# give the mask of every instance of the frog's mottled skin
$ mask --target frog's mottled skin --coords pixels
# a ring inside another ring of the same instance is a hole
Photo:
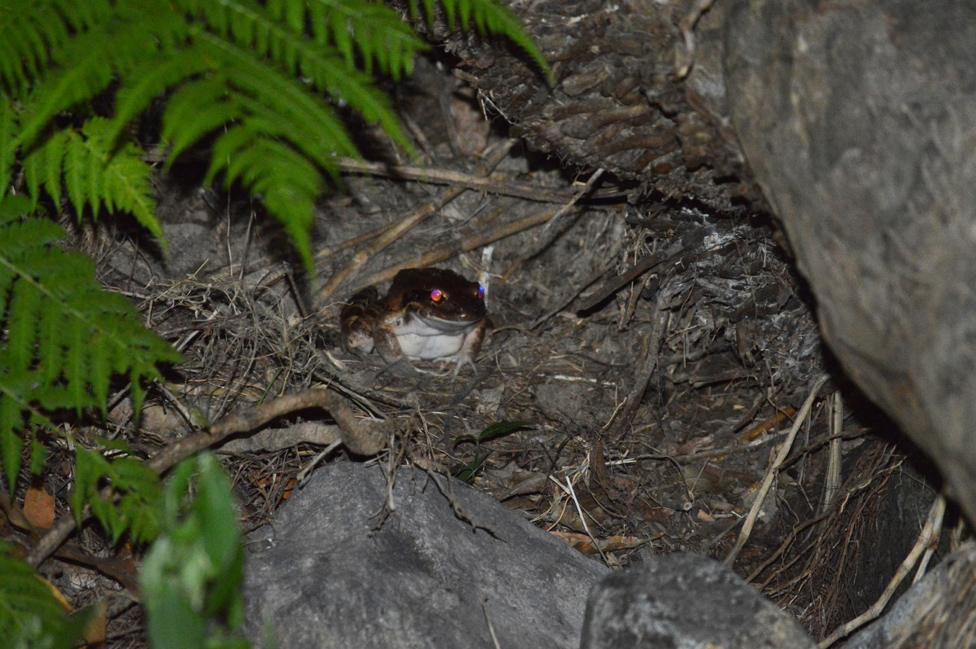
[[[487,317],[483,291],[480,286],[449,270],[433,268],[405,269],[398,273],[385,297],[379,300],[377,289],[371,287],[356,294],[341,312],[341,327],[345,345],[349,350],[370,353],[375,348],[386,362],[392,363],[404,358],[429,360],[438,359],[456,362],[458,368],[465,364],[474,365],[473,361],[479,351],[489,324]],[[435,301],[431,295],[436,290],[440,292],[440,301]]]

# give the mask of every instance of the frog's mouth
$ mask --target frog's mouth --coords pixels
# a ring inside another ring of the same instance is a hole
[[[426,315],[417,314],[416,318],[427,327],[438,332],[445,333],[459,333],[469,329],[473,326],[480,320],[479,318],[465,319],[444,319]]]

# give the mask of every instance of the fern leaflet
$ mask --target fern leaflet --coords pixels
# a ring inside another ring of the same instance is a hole
[[[5,646],[15,649],[27,649],[31,647],[47,647],[51,649],[69,649],[76,646],[81,637],[88,615],[84,614],[69,617],[42,579],[38,577],[30,566],[12,556],[12,546],[0,541],[0,635],[4,640]]]
[[[7,333],[0,341],[0,446],[7,483],[13,492],[20,464],[18,431],[23,427],[23,415],[39,410],[105,408],[111,375],[126,375],[132,382],[134,400],[141,398],[140,381],[158,377],[157,364],[179,362],[180,356],[161,339],[143,327],[134,308],[123,297],[103,291],[95,279],[93,263],[85,256],[61,250],[56,244],[64,235],[61,228],[46,220],[23,218],[30,205],[24,197],[9,197],[0,202],[0,329]]]
[[[161,240],[162,230],[155,216],[155,203],[150,182],[151,169],[141,158],[142,150],[130,142],[118,148],[112,144],[113,124],[102,118],[90,118],[79,131],[68,129],[60,131],[32,153],[25,161],[25,177],[32,204],[36,206],[42,186],[56,203],[60,203],[62,178],[70,201],[77,214],[82,214],[87,206],[96,217],[103,206],[110,213],[120,210],[132,214],[140,224]]]

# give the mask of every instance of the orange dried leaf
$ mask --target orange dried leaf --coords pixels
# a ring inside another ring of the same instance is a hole
[[[37,528],[44,529],[48,529],[53,525],[55,516],[55,507],[54,498],[43,489],[38,489],[31,487],[26,491],[23,509],[24,514],[30,524]]]

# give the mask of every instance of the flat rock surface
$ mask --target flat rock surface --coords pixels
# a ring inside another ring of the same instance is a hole
[[[714,560],[689,553],[650,557],[642,569],[615,574],[603,580],[594,590],[589,599],[581,649],[650,649],[655,648],[714,649],[812,649],[816,646],[796,620],[767,600],[733,572]]]
[[[381,467],[339,462],[323,468],[279,510],[272,525],[256,531],[251,538],[245,590],[248,625],[253,639],[274,637],[278,647],[300,648],[439,647],[456,649],[493,647],[489,623],[501,647],[563,648],[578,647],[588,590],[609,570],[546,534],[487,496],[459,482],[437,476],[450,501],[427,473],[408,469],[398,470],[392,498],[396,511],[381,519],[388,486]]]

